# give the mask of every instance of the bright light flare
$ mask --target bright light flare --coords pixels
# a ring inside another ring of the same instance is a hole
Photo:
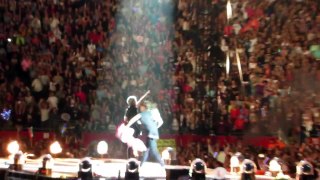
[[[17,141],[13,141],[9,143],[7,147],[7,151],[11,154],[15,154],[19,152],[19,147],[20,149],[18,142]]]
[[[170,153],[168,148],[167,148],[163,150],[162,153],[162,159],[167,160],[171,160],[171,158]]]
[[[260,158],[264,158],[267,157],[263,154],[258,154],[258,157]]]
[[[56,141],[50,145],[50,153],[55,154],[61,153],[62,152],[62,148],[58,141]]]
[[[229,21],[230,18],[231,20],[232,14],[232,8],[230,0],[227,2],[226,11],[227,9],[227,20]]]
[[[240,162],[239,161],[238,156],[235,155],[231,157],[230,162],[230,166],[233,167],[239,167],[240,166]]]
[[[108,150],[108,145],[106,141],[100,141],[97,146],[97,150],[98,154],[102,155],[107,154]]]
[[[227,54],[226,59],[226,73],[227,79],[229,77],[230,67],[230,61],[229,52],[227,52],[226,56]]]
[[[239,73],[239,77],[241,81],[242,84],[243,81],[243,77],[241,65],[241,62],[239,54],[239,50],[237,48],[236,50],[236,57],[238,68]]]
[[[269,164],[269,170],[275,172],[281,172],[282,168],[281,170],[281,165],[279,163],[277,157],[276,159],[272,159]]]

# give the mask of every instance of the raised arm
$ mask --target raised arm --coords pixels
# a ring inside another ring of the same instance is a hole
[[[136,105],[139,106],[140,102],[150,93],[150,90],[148,90],[142,97],[141,96],[139,100],[138,100]]]
[[[125,115],[123,119],[124,122],[127,123],[128,123],[128,119],[126,115]]]
[[[141,118],[141,116],[142,115],[138,114],[136,115],[132,118],[130,120],[126,126],[129,127]]]

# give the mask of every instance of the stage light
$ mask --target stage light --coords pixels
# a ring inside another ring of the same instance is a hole
[[[25,163],[24,154],[20,151],[16,153],[15,153],[13,157],[13,164],[10,164],[9,169],[17,171],[21,171],[24,163]]]
[[[246,159],[242,162],[241,167],[241,172],[244,173],[252,174],[253,173],[256,171],[256,167],[255,163],[251,160],[250,159]]]
[[[139,180],[139,164],[138,160],[137,160],[134,158],[130,158],[127,163],[126,165],[125,180]]]
[[[269,164],[269,171],[270,171],[272,176],[275,177],[276,177],[278,173],[282,171],[279,158],[276,158],[276,157],[272,159]]]
[[[97,150],[98,154],[100,154],[102,157],[105,153],[106,155],[108,151],[108,146],[107,142],[103,141],[100,141],[97,146]]]
[[[53,159],[51,155],[49,154],[48,154],[44,156],[42,160],[42,166],[43,167],[39,168],[39,174],[44,175],[50,176],[52,173],[52,169],[54,165]]]
[[[238,152],[234,154],[230,159],[230,163],[231,173],[235,174],[239,173],[240,169],[240,162],[239,158],[243,155],[242,154]]]
[[[79,165],[78,179],[79,178],[81,180],[92,180],[93,178],[92,168],[92,164],[90,158],[84,158]]]
[[[241,162],[240,170],[242,178],[241,179],[253,180],[255,176],[256,169],[256,165],[255,164],[252,160],[248,159],[244,159],[242,163]]]
[[[263,159],[264,158],[266,157],[265,154],[258,154],[258,157]]]
[[[56,141],[50,145],[50,153],[53,154],[57,154],[62,152],[62,150],[61,146],[58,141]]]
[[[226,8],[227,14],[227,20],[229,21],[232,17],[232,8],[230,0],[228,0]]]
[[[7,147],[7,151],[11,154],[17,154],[15,153],[19,152],[19,147],[20,149],[18,142],[17,141],[13,141],[9,143]]]
[[[192,180],[202,180],[206,179],[206,163],[202,160],[198,158],[194,160],[191,164],[189,172],[190,175]]]
[[[171,157],[173,152],[173,148],[169,147],[168,147],[164,149],[161,154],[162,156],[162,158],[165,162],[165,164],[170,165],[171,163],[172,157]]]
[[[300,161],[296,167],[296,171],[297,179],[302,180],[308,179],[312,179],[314,175],[314,170],[313,165],[309,162],[305,160],[301,160],[303,161]]]

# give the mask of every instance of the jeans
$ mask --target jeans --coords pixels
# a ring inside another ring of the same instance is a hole
[[[145,151],[141,161],[141,165],[148,159],[149,155],[149,154],[154,156],[157,162],[158,162],[163,166],[165,165],[163,160],[160,155],[157,149],[157,145],[156,141],[157,141],[156,139],[148,138],[147,137],[147,142],[146,147],[147,145],[147,150]]]

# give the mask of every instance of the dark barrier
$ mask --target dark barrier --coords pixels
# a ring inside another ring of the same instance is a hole
[[[189,175],[189,169],[169,169],[171,170],[167,170],[166,177],[167,180],[171,180],[176,179],[174,180],[181,179],[188,179]]]
[[[6,169],[0,169],[0,178],[1,180],[5,179]]]

